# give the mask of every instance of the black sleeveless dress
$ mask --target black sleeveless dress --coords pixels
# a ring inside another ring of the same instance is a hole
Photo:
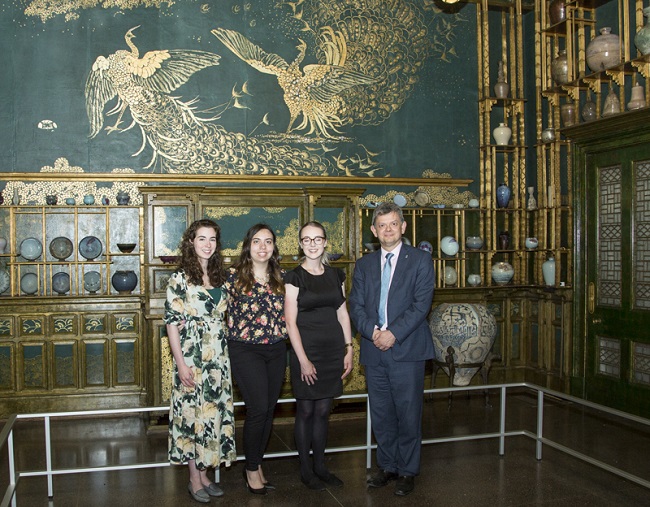
[[[308,358],[315,366],[318,379],[312,386],[301,380],[300,364],[295,353],[291,350],[290,358],[291,380],[294,397],[298,399],[318,399],[339,397],[342,393],[343,360],[345,355],[345,341],[343,331],[336,314],[337,310],[345,301],[341,286],[345,279],[344,271],[326,265],[324,274],[315,276],[299,266],[286,274],[284,279],[286,283],[296,286],[299,290],[297,301],[298,305],[297,326],[300,332],[303,347]]]

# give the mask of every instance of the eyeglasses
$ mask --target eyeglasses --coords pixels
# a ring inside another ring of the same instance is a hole
[[[319,246],[323,244],[325,240],[325,238],[321,236],[319,236],[312,238],[308,237],[304,237],[300,239],[300,243],[304,246],[309,246],[310,244],[314,244]]]

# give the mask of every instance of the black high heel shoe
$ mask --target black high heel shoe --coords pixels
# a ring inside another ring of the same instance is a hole
[[[246,468],[243,468],[242,473],[243,477],[246,487],[250,493],[260,495],[266,495],[268,490],[264,487],[260,488],[253,488],[249,485],[248,481],[247,472]]]

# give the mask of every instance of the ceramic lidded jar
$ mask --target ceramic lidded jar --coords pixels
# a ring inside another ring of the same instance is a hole
[[[493,130],[493,135],[497,145],[508,145],[511,137],[512,133],[511,129],[504,123],[500,123],[498,127]]]
[[[646,23],[636,34],[634,38],[634,43],[637,48],[642,55],[650,54],[650,6],[643,9],[643,13],[646,18]]]
[[[130,196],[127,192],[123,191],[119,191],[116,196],[116,200],[118,205],[128,205],[130,201]]]
[[[480,285],[482,281],[481,276],[480,274],[469,274],[467,278],[467,282],[469,286],[475,287]]]
[[[551,76],[554,82],[558,85],[566,84],[569,81],[568,76],[568,59],[567,54],[565,49],[559,51],[557,56],[551,60]]]
[[[525,240],[525,247],[528,249],[536,249],[538,246],[538,239],[535,237],[527,237]]]
[[[618,35],[611,33],[611,27],[602,27],[600,30],[600,35],[594,38],[588,45],[586,51],[586,56],[587,64],[592,72],[598,72],[616,66],[621,62],[620,49],[620,40]]]

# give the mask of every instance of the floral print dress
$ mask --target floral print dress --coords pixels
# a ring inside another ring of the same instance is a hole
[[[187,365],[195,367],[195,388],[189,389],[182,385],[175,365],[170,411],[169,432],[169,461],[173,464],[180,464],[195,459],[197,468],[218,467],[222,463],[228,465],[236,460],[234,429],[234,410],[230,364],[224,322],[227,305],[227,295],[223,288],[218,288],[218,297],[214,299],[205,288],[188,284],[184,272],[180,269],[171,275],[167,289],[164,319],[165,323],[174,325],[185,324],[179,329],[181,349]]]

